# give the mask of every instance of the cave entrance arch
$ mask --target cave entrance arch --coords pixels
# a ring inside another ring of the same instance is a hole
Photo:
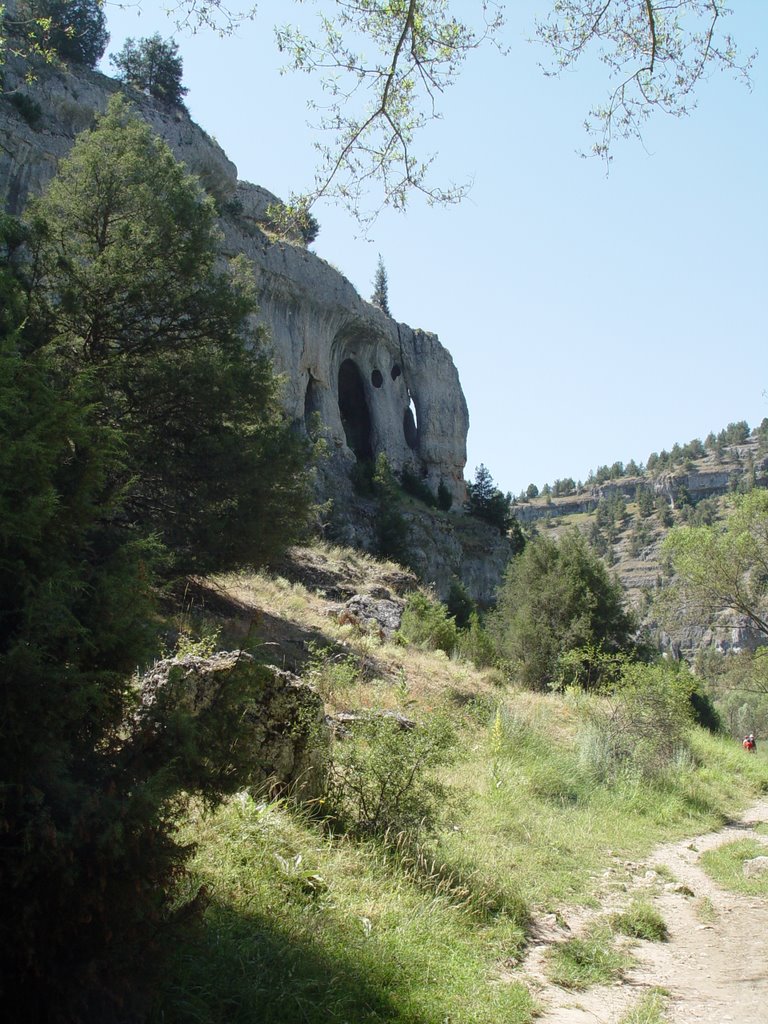
[[[340,414],[347,444],[359,460],[369,460],[373,458],[373,450],[371,438],[371,419],[362,376],[355,362],[346,358],[340,365],[338,377],[338,397]]]

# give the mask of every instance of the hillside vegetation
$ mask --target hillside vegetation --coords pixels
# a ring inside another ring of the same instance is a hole
[[[294,549],[282,575],[244,574],[219,578],[196,594],[196,607],[174,624],[189,636],[218,634],[221,641],[239,636],[254,651],[282,659],[286,650],[325,696],[328,713],[394,710],[419,727],[338,738],[336,758],[346,780],[329,802],[301,808],[266,793],[242,793],[213,813],[191,804],[180,826],[182,840],[198,844],[184,888],[203,893],[204,917],[176,942],[154,1015],[157,1021],[293,1021],[522,1022],[533,1020],[538,1003],[520,967],[534,922],[575,902],[591,906],[618,892],[641,859],[660,841],[714,827],[768,786],[768,763],[684,720],[667,750],[650,741],[640,707],[623,719],[617,699],[578,692],[536,694],[502,685],[499,674],[436,650],[383,637],[345,621],[337,595],[408,584],[400,569],[339,548]],[[402,786],[402,763],[412,772],[410,795],[425,814],[422,823],[400,820],[403,792],[396,801],[386,787]],[[381,797],[381,820],[366,819],[350,795],[356,781],[373,787]],[[622,946],[607,918],[593,942],[605,957]],[[612,754],[610,738],[620,728],[633,735],[632,755]],[[435,743],[416,750],[413,736],[427,731]],[[653,730],[665,730],[655,708]]]
[[[720,632],[708,633],[709,622],[700,621],[692,633],[682,617],[676,624],[673,616],[662,624],[668,636],[661,636],[662,627],[652,601],[669,580],[669,565],[662,556],[662,544],[672,527],[684,525],[700,526],[724,521],[729,497],[768,484],[768,423],[764,422],[751,432],[745,421],[709,435],[705,442],[694,441],[650,457],[647,464],[603,466],[583,485],[559,481],[544,494],[529,499],[523,494],[512,509],[519,522],[558,538],[573,527],[581,531],[623,584],[628,600],[658,644],[673,645],[691,660],[701,646],[724,641],[738,620],[725,613]]]

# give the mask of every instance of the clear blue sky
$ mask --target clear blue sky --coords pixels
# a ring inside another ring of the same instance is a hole
[[[439,210],[415,199],[404,214],[384,213],[365,238],[344,211],[325,204],[315,210],[322,229],[312,248],[345,274],[365,298],[370,295],[379,252],[388,271],[390,307],[396,319],[437,333],[455,358],[470,411],[467,476],[483,461],[504,491],[569,476],[582,480],[599,464],[637,459],[745,418],[752,427],[768,415],[768,50],[768,0],[734,0],[730,28],[745,50],[760,49],[752,91],[719,74],[700,88],[698,109],[688,118],[651,121],[643,147],[628,143],[618,145],[609,177],[600,163],[576,155],[589,145],[581,126],[588,110],[608,89],[602,67],[592,62],[560,79],[545,79],[537,65],[546,56],[527,40],[543,0],[514,0],[508,6],[507,57],[487,49],[473,57],[443,101],[444,119],[431,130],[427,148],[439,153],[435,174],[443,181],[474,179],[471,195],[462,205]],[[283,0],[262,0],[256,21],[242,26],[234,38],[179,32],[156,0],[144,0],[140,9],[107,4],[112,53],[130,36],[173,35],[181,48],[189,113],[228,153],[242,177],[285,197],[312,184],[314,134],[305,125],[313,81],[305,76],[282,76],[271,26],[291,18],[296,6]]]

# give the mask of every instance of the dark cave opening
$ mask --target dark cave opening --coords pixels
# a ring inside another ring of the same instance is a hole
[[[362,377],[356,364],[350,359],[345,359],[339,368],[338,383],[338,398],[342,424],[348,446],[360,460],[373,459],[373,452],[371,437],[371,420]]]

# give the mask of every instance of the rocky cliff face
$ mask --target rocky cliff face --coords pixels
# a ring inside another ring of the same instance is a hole
[[[190,120],[184,109],[166,107],[132,89],[128,91],[136,109],[213,195],[219,207],[227,254],[245,253],[253,263],[262,320],[268,327],[277,368],[286,376],[285,407],[292,419],[302,426],[319,414],[339,467],[386,452],[395,471],[407,465],[436,490],[442,479],[458,503],[464,499],[463,469],[466,459],[467,407],[453,360],[436,336],[398,323],[359,297],[349,282],[333,267],[300,245],[276,241],[263,231],[267,208],[276,198],[260,187],[238,181],[236,168],[212,139]],[[6,213],[21,214],[28,197],[43,190],[79,131],[89,126],[120,85],[102,75],[83,69],[39,69],[36,82],[25,84],[22,65],[11,60],[6,68],[5,91],[0,102],[0,198]],[[26,96],[39,107],[39,115],[22,114],[18,96]]]
[[[127,90],[136,110],[169,145],[217,201],[227,256],[243,253],[252,261],[262,323],[267,327],[276,368],[285,377],[284,407],[300,431],[319,421],[328,443],[329,459],[321,474],[322,488],[340,510],[352,508],[349,472],[356,462],[385,453],[396,473],[406,466],[435,491],[442,481],[454,498],[454,507],[460,510],[466,495],[463,476],[469,418],[466,403],[452,358],[435,335],[400,324],[363,299],[337,270],[301,245],[277,240],[265,228],[273,195],[261,187],[237,180],[237,168],[211,138],[193,123],[183,109],[167,107],[134,90]],[[19,215],[30,197],[42,191],[79,132],[91,125],[95,114],[105,110],[110,96],[123,87],[101,74],[81,68],[39,68],[35,82],[26,83],[23,64],[10,57],[5,68],[4,92],[0,96],[0,202],[7,213]],[[490,529],[486,542],[490,553],[499,547]]]

